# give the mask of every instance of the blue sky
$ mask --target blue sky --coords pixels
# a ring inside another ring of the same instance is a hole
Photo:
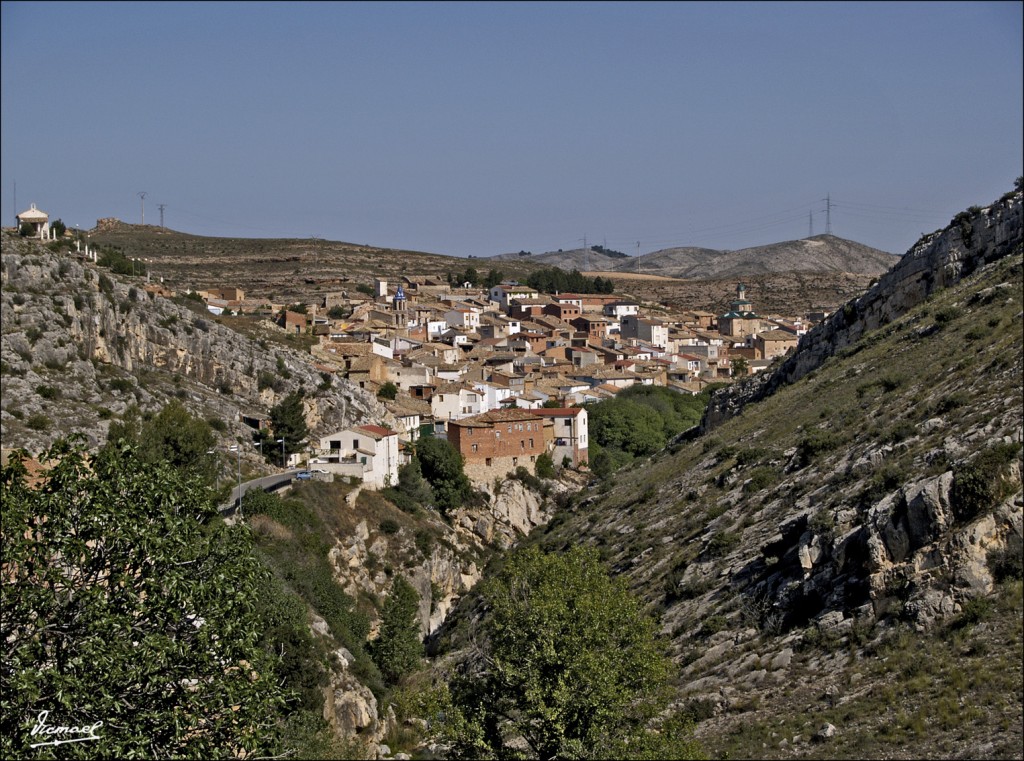
[[[1023,172],[1022,4],[1018,2],[802,3],[485,3],[94,3],[2,2],[0,214],[6,226],[31,203],[82,230],[109,215],[130,222],[144,220],[174,229],[208,236],[315,237],[462,256],[577,248],[584,240],[634,255],[680,244],[734,249],[825,233],[827,196],[833,234],[898,254],[964,208],[998,199]]]

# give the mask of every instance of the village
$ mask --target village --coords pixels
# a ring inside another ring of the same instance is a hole
[[[642,303],[613,294],[543,293],[519,282],[506,280],[490,286],[439,275],[404,275],[398,283],[376,278],[371,286],[353,281],[351,289],[329,293],[312,303],[270,303],[231,286],[189,290],[190,297],[202,300],[211,315],[255,317],[272,330],[307,338],[312,366],[322,374],[338,375],[374,395],[387,408],[394,427],[368,424],[315,437],[304,452],[290,454],[284,465],[308,467],[310,473],[353,478],[372,490],[395,484],[409,447],[423,434],[446,438],[464,458],[466,475],[477,484],[488,484],[521,466],[533,471],[538,458],[547,454],[556,468],[585,469],[589,460],[587,405],[605,400],[636,384],[662,386],[683,394],[698,394],[709,385],[759,372],[793,348],[806,330],[829,315],[823,310],[799,316],[759,315],[743,283],[738,283],[728,312],[721,314],[698,310],[671,311],[663,304]],[[33,207],[18,217],[35,238],[56,239],[44,213]],[[144,289],[154,297],[174,298],[176,293],[147,276]],[[98,253],[76,241],[76,254],[95,262]],[[248,422],[257,428],[266,423],[256,414]]]
[[[265,313],[282,332],[314,336],[310,359],[319,372],[335,374],[376,395],[395,418],[395,431],[369,424],[319,437],[309,451],[308,467],[332,473],[357,476],[370,488],[395,484],[404,448],[425,433],[447,438],[464,459],[466,474],[476,483],[487,484],[522,465],[532,471],[539,456],[549,454],[556,467],[586,468],[588,460],[587,405],[607,399],[636,384],[663,386],[685,394],[698,394],[709,385],[760,371],[795,347],[808,326],[827,317],[824,311],[796,318],[759,316],[741,283],[729,311],[721,315],[696,310],[676,314],[611,295],[571,293],[544,294],[517,282],[502,282],[486,290],[466,281],[455,287],[439,276],[411,275],[394,284],[375,279],[372,294],[332,293],[316,304],[267,305],[232,287],[198,291],[212,314]]]

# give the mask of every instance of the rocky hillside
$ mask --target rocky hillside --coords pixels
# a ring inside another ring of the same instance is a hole
[[[109,422],[136,404],[144,411],[160,410],[170,398],[179,398],[196,417],[220,422],[214,426],[225,442],[249,441],[253,430],[242,424],[241,415],[263,416],[292,390],[305,389],[307,419],[313,431],[330,429],[356,422],[387,422],[389,413],[374,398],[341,378],[324,378],[310,364],[308,351],[268,322],[257,324],[251,336],[229,328],[224,319],[212,317],[200,301],[150,297],[141,278],[128,282],[67,252],[56,252],[35,241],[5,234],[2,239],[2,333],[0,337],[3,400],[0,415],[4,448],[23,447],[34,453],[48,446],[59,436],[73,431],[83,433],[93,445],[104,442]],[[276,386],[260,388],[260,374],[277,378]],[[260,460],[252,453],[249,464],[256,468]]]
[[[889,269],[899,257],[855,242],[829,235],[820,235],[800,240],[788,241],[731,251],[692,247],[676,247],[657,251],[638,257],[625,257],[580,249],[547,253],[525,257],[513,253],[494,258],[503,261],[527,261],[570,270],[655,274],[668,277],[694,279],[733,279],[773,273],[842,273],[878,275]]]
[[[730,393],[709,412],[704,430],[600,486],[529,539],[552,551],[590,542],[659,617],[680,671],[677,704],[698,721],[698,735],[713,758],[917,758],[926,757],[1021,758],[1023,713],[1021,565],[1024,499],[1021,485],[1024,377],[1024,256],[1021,245],[1021,192],[958,216],[947,229],[922,241],[867,294],[801,344],[800,352],[748,390]],[[438,640],[458,643],[476,613],[467,599]]]

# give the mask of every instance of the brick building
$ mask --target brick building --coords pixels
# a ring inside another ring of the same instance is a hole
[[[469,418],[448,421],[448,440],[464,458],[467,476],[472,480],[489,484],[495,476],[502,476],[521,465],[528,468],[532,473],[536,458],[547,450],[548,440],[553,438],[551,422],[523,409],[495,410]]]

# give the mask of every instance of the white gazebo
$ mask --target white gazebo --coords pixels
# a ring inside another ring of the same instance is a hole
[[[26,224],[31,226],[33,230],[33,235],[42,239],[48,239],[50,236],[49,218],[48,214],[38,209],[33,202],[29,210],[23,212],[17,215],[18,225],[19,229]]]

